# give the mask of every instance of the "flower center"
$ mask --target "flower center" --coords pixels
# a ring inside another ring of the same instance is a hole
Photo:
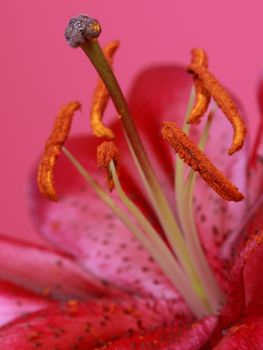
[[[94,94],[91,112],[91,126],[94,136],[108,138],[98,148],[97,156],[99,167],[106,168],[109,187],[115,190],[127,211],[118,205],[107,191],[102,188],[63,145],[68,134],[74,111],[81,107],[77,102],[71,103],[60,112],[53,131],[46,146],[44,155],[39,167],[38,180],[40,191],[51,200],[57,200],[53,178],[53,171],[58,155],[62,151],[102,199],[146,248],[166,275],[176,287],[194,313],[198,317],[217,312],[224,301],[224,296],[207,261],[200,242],[193,213],[193,195],[196,173],[197,171],[210,187],[226,200],[239,201],[243,199],[242,193],[212,163],[203,152],[214,112],[210,111],[209,116],[198,146],[193,143],[188,136],[189,124],[185,124],[183,132],[174,122],[164,122],[161,131],[162,136],[176,152],[175,191],[175,198],[177,209],[177,216],[172,210],[161,188],[138,133],[124,96],[111,68],[112,59],[119,42],[111,42],[103,51],[97,41],[101,28],[97,21],[86,16],[82,15],[76,18],[71,19],[65,33],[70,46],[82,48],[100,75],[100,79]],[[190,124],[198,123],[209,107],[210,99],[213,98],[232,124],[234,132],[233,142],[228,154],[232,154],[242,147],[245,136],[245,126],[235,104],[225,90],[208,70],[208,61],[203,49],[192,50],[193,58],[188,71],[193,74],[194,88],[189,101],[186,115]],[[126,194],[122,187],[118,174],[118,150],[113,141],[114,132],[103,124],[103,115],[110,96],[119,115],[128,144],[153,209],[159,221],[168,246],[152,224]],[[185,179],[184,162],[192,168]]]

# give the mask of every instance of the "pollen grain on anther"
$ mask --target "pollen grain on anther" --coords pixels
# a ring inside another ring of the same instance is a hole
[[[202,117],[206,112],[208,108],[210,102],[211,96],[207,89],[204,86],[202,82],[197,75],[193,77],[194,82],[196,99],[193,108],[188,117],[188,123],[193,124],[198,124],[200,121]],[[191,51],[192,53],[192,64],[193,64],[207,68],[208,66],[208,58],[204,50],[200,49],[201,48],[196,48]]]
[[[243,119],[238,110],[237,106],[233,100],[230,95],[226,90],[219,82],[211,72],[204,66],[193,63],[188,67],[188,71],[196,77],[202,82],[203,86],[209,93],[226,116],[232,125],[234,133],[233,138],[232,144],[228,151],[229,156],[230,155],[241,149],[243,145],[245,139],[246,133],[246,128]]]
[[[113,141],[105,141],[97,147],[97,163],[99,168],[102,169],[106,169],[107,173],[108,186],[110,190],[111,191],[114,187],[114,185],[110,169],[109,168],[110,162],[113,161],[116,168],[118,172],[118,169],[119,151],[117,147]]]
[[[100,78],[99,80],[93,96],[92,105],[90,115],[90,123],[93,134],[97,137],[105,137],[112,140],[115,136],[112,130],[104,125],[102,119],[103,121],[103,116],[109,100],[109,93],[103,81]],[[112,65],[113,57],[115,53],[119,46],[119,41],[112,41],[108,44],[107,44],[103,51],[106,58],[110,65]]]
[[[56,118],[54,126],[51,134],[46,144],[45,149],[38,168],[38,173],[37,180],[40,192],[47,198],[53,201],[57,201],[57,197],[54,182],[54,170],[58,157],[70,131],[72,120],[75,112],[81,108],[81,103],[77,102],[69,102],[66,106],[62,107]]]
[[[181,159],[194,170],[198,172],[203,179],[212,188],[224,199],[230,201],[240,201],[244,198],[243,194],[239,192],[238,188],[233,184],[230,181],[221,171],[216,168],[213,164],[205,155],[191,140],[174,122],[164,122],[161,130],[162,136],[172,147]]]

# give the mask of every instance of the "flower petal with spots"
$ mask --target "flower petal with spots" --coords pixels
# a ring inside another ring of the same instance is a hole
[[[59,203],[52,203],[42,198],[38,193],[38,189],[32,186],[33,209],[33,216],[40,230],[47,239],[75,257],[80,265],[90,271],[96,276],[120,288],[140,294],[146,294],[173,299],[178,299],[178,294],[149,254],[134,237],[132,233],[127,229],[95,193],[93,189],[87,186],[80,176],[62,154],[57,165],[56,181],[60,198]],[[80,137],[69,140],[67,146],[72,153],[77,154],[80,161],[102,184],[105,176],[98,171],[95,159],[96,147],[97,143],[90,138]],[[141,203],[145,213],[150,212],[142,199]],[[118,200],[113,192],[114,197]]]
[[[51,302],[47,297],[41,296],[20,287],[9,282],[1,280],[0,283],[0,311],[1,309],[0,318],[0,327],[7,323],[19,317],[24,315],[47,307]]]
[[[173,323],[175,328],[179,329],[184,322],[191,322],[191,318],[182,311],[179,304],[174,306],[167,303],[147,298],[143,299],[131,297],[124,297],[121,299],[102,299],[99,301],[93,300],[83,303],[78,303],[73,300],[66,303],[56,304],[48,308],[19,319],[8,325],[0,329],[0,336],[1,350],[6,350],[12,348],[18,350],[29,350],[39,348],[66,350],[71,349],[90,349],[102,346],[113,340],[131,332],[142,331],[165,324]]]
[[[61,299],[77,298],[82,299],[90,295],[108,295],[112,290],[99,281],[91,274],[77,266],[71,258],[57,251],[32,245],[13,239],[0,236],[0,278],[24,287],[32,291],[45,295]]]
[[[154,350],[154,349],[163,350],[169,349],[170,350],[197,350],[202,348],[208,341],[214,329],[216,322],[216,317],[211,316],[192,324],[187,328],[185,324],[180,330],[177,325],[173,326],[165,326],[143,333],[136,333],[130,336],[127,336],[119,340],[114,341],[105,346],[105,349],[110,350],[142,349],[147,348]]]

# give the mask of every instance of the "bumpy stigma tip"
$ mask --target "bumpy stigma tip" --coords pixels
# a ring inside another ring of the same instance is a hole
[[[95,19],[82,14],[77,17],[73,17],[71,18],[67,27],[65,31],[65,37],[68,43],[72,48],[76,48],[82,45],[88,40],[96,39],[100,35],[101,31],[101,27],[98,21]]]

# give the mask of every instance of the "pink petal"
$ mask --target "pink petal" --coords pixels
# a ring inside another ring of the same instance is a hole
[[[56,304],[50,307],[18,320],[0,330],[0,338],[1,350],[13,349],[20,350],[28,350],[37,348],[56,349],[64,350],[73,349],[84,350],[102,346],[109,341],[121,337],[127,332],[142,331],[147,329],[174,322],[177,327],[183,322],[192,322],[189,318],[180,312],[180,307],[175,306],[162,302],[157,302],[152,299],[141,299],[128,297],[124,297],[120,300],[108,299],[102,299],[98,301],[93,300],[85,303],[77,303],[73,300],[63,304]]]
[[[257,316],[252,317],[246,317],[240,322],[231,327],[231,328],[226,334],[222,340],[213,350],[247,350],[258,349],[258,350],[262,349],[263,339],[263,317]]]
[[[9,282],[3,281],[1,279],[0,284],[0,327],[18,317],[26,314],[32,312],[39,310],[48,306],[51,302],[46,298],[42,297],[32,292],[30,292]]]
[[[178,66],[159,66],[144,70],[136,79],[132,87],[129,99],[131,110],[142,133],[145,142],[154,164],[157,165],[157,171],[163,187],[167,192],[170,199],[173,194],[173,162],[166,145],[161,139],[160,135],[161,121],[166,120],[175,120],[179,126],[183,125],[187,105],[192,84],[192,80],[185,68]],[[219,275],[222,263],[228,258],[239,237],[239,232],[235,232],[238,224],[246,207],[245,201],[238,203],[230,203],[223,200],[197,176],[197,183],[195,193],[195,205],[196,219],[204,246],[210,260]],[[210,135],[205,152],[208,156],[238,187],[246,196],[246,162],[247,146],[229,158],[227,151],[232,141],[232,128],[224,115],[218,109],[210,131]],[[194,141],[198,142],[203,127],[193,126],[191,136]],[[224,274],[221,279],[226,279]]]
[[[92,275],[77,267],[72,259],[53,250],[49,250],[45,248],[35,246],[12,239],[0,236],[0,278],[17,284],[35,292],[61,298],[85,298],[89,295],[102,295],[107,293],[107,288]]]
[[[123,224],[113,215],[111,210],[99,199],[93,189],[86,186],[81,177],[62,154],[57,167],[56,182],[60,199],[58,203],[52,203],[40,197],[37,187],[32,188],[33,201],[32,210],[40,230],[50,241],[74,256],[80,264],[100,278],[118,287],[138,293],[150,293],[156,296],[162,297],[177,298],[177,294],[171,285],[150,256]],[[79,137],[68,141],[67,147],[80,161],[100,182],[104,183],[104,174],[97,170],[95,159],[97,140],[89,138]],[[145,204],[143,210],[151,215]]]
[[[148,332],[134,334],[136,335],[127,336],[119,340],[111,342],[104,349],[111,350],[140,349],[143,349],[145,346],[150,349],[167,350],[165,349],[174,350],[199,350],[206,344],[214,329],[216,322],[216,318],[212,316],[204,319],[192,325],[187,329],[185,324],[178,328],[178,325],[166,327],[161,327]]]

